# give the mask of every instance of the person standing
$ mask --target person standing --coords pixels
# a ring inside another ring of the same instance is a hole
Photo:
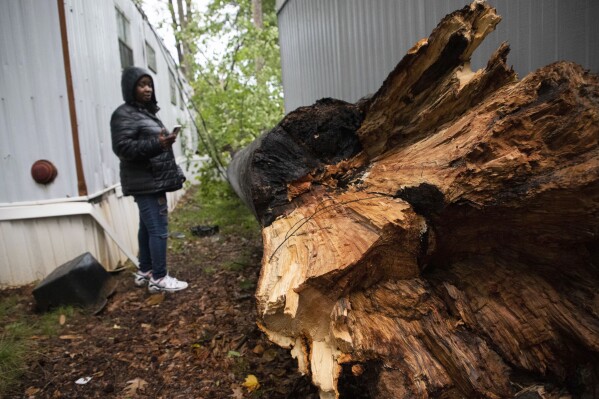
[[[113,150],[120,160],[120,178],[124,195],[132,195],[139,209],[139,228],[138,232],[139,250],[139,268],[134,275],[134,284],[141,287],[148,285],[149,292],[154,293],[163,291],[172,292],[182,290],[188,287],[188,283],[177,279],[168,274],[166,261],[168,229],[168,209],[166,193],[182,188],[185,178],[183,173],[176,163],[172,148],[177,136],[175,132],[169,134],[161,121],[156,115],[159,109],[155,94],[153,79],[149,71],[138,67],[128,67],[122,73],[121,86],[124,103],[113,112],[110,123]]]

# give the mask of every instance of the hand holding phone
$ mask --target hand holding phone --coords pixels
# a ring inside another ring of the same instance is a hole
[[[171,133],[167,135],[167,130],[165,129],[162,130],[163,133],[159,136],[159,141],[162,148],[165,149],[170,148],[176,140],[177,136],[180,131],[182,127],[181,125],[175,125],[172,132]]]

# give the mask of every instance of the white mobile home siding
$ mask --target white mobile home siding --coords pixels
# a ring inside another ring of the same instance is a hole
[[[86,184],[89,193],[95,193],[119,182],[118,160],[112,151],[109,122],[113,110],[123,102],[120,84],[121,73],[116,20],[116,7],[125,14],[130,23],[131,44],[135,65],[147,68],[145,43],[148,42],[156,51],[157,73],[153,73],[156,96],[161,109],[159,115],[164,124],[168,127],[189,119],[188,114],[170,101],[169,70],[176,74],[176,66],[170,57],[165,53],[149,25],[131,0],[123,0],[92,2],[85,0],[69,0],[65,2],[67,10],[74,10],[67,13],[67,25],[81,149]],[[182,155],[180,139],[174,146],[176,156]]]
[[[81,154],[86,185],[89,194],[95,193],[119,182],[118,160],[112,151],[109,122],[112,111],[123,101],[120,95],[120,63],[118,41],[116,30],[116,15],[115,6],[112,1],[93,2],[82,0],[67,0],[65,4],[70,57]],[[134,55],[138,55],[137,63],[143,66],[140,51],[134,47]]]
[[[375,92],[412,45],[422,38],[427,37],[445,15],[470,3],[466,0],[278,0],[277,4],[286,113],[300,106],[309,105],[324,97],[332,97],[352,102]],[[512,50],[507,60],[521,77],[538,68],[559,60],[574,61],[595,72],[599,73],[599,47],[596,43],[599,33],[599,0],[487,0],[503,18],[496,31],[488,36],[473,56],[473,68],[484,67],[489,57],[502,41],[508,41]]]
[[[0,78],[0,203],[47,199],[78,196],[71,130],[66,82],[56,1],[44,1],[26,0],[22,1],[0,0],[0,64],[2,68]],[[54,183],[45,186],[35,183],[30,174],[31,165],[38,159],[47,159],[54,163],[58,170],[58,175]]]
[[[90,251],[102,265],[110,269],[114,268],[119,262],[123,262],[128,258],[114,241],[101,227],[96,218],[86,213],[78,215],[51,217],[22,218],[13,219],[9,216],[0,222],[0,286],[9,286],[25,284],[42,279],[59,265],[72,259],[79,254]],[[91,208],[97,217],[110,228],[111,232],[118,235],[123,245],[131,251],[137,248],[136,236],[137,230],[137,210],[131,200],[120,198],[113,193],[108,193],[101,202],[92,204],[80,202],[48,204],[38,206],[36,210],[40,213],[46,212],[44,208],[60,207],[75,208],[81,205],[86,205]],[[28,207],[15,207],[10,212],[29,211]]]
[[[112,151],[109,121],[113,110],[123,102],[120,84],[121,67],[116,22],[116,8],[124,13],[130,22],[130,41],[135,65],[147,68],[145,42],[154,48],[158,73],[153,73],[157,98],[161,109],[159,116],[167,127],[183,123],[190,152],[196,143],[195,132],[189,114],[180,108],[180,94],[175,105],[170,101],[169,70],[178,76],[175,63],[132,0],[107,0],[99,1],[77,0],[0,0],[0,130],[0,286],[25,284],[44,277],[58,266],[89,250],[106,268],[111,269],[137,254],[137,209],[131,197],[123,197],[120,190],[117,158]],[[58,10],[59,4],[64,6],[79,143],[87,195],[80,196],[78,185]],[[30,173],[31,164],[38,159],[48,159],[58,168],[58,176],[53,183],[47,185],[35,184]],[[174,149],[178,160],[185,170],[182,141],[178,140]],[[169,203],[171,210],[184,191],[169,194]]]

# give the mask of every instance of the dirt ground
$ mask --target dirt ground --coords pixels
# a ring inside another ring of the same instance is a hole
[[[287,351],[271,344],[257,327],[254,292],[260,269],[261,245],[258,239],[249,239],[232,234],[190,239],[183,238],[182,249],[169,253],[169,267],[171,274],[190,283],[188,290],[164,295],[150,295],[146,289],[134,287],[131,270],[114,275],[118,281],[116,292],[97,316],[81,310],[66,318],[57,337],[35,337],[36,352],[21,382],[8,397],[13,398],[244,398],[318,398],[307,378],[298,374],[296,364]],[[260,386],[252,392],[242,384],[250,374],[255,376]]]

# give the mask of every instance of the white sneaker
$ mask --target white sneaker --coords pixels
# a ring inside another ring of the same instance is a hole
[[[142,272],[141,270],[137,270],[134,274],[134,284],[139,287],[142,287],[148,284],[152,274],[152,271]]]
[[[149,293],[157,293],[162,291],[169,292],[173,292],[182,290],[188,288],[188,283],[177,279],[167,274],[167,275],[160,279],[156,280],[152,277],[149,282],[148,289]]]

